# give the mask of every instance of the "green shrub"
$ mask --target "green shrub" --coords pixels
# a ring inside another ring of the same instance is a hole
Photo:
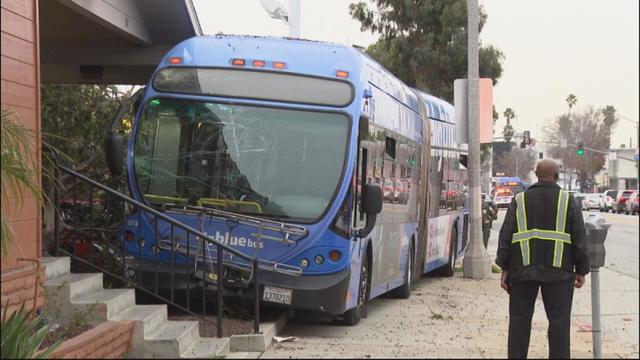
[[[48,358],[55,349],[59,346],[60,342],[56,342],[47,349],[41,352],[37,351],[48,333],[48,326],[42,325],[42,316],[31,317],[31,311],[25,311],[23,302],[19,310],[7,316],[9,306],[7,301],[2,317],[0,328],[1,337],[0,354],[0,359],[43,359]]]

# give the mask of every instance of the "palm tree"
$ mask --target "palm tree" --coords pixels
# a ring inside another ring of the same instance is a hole
[[[9,109],[1,109],[1,153],[0,162],[2,183],[1,188],[1,198],[3,204],[8,204],[9,195],[13,195],[18,201],[17,205],[21,206],[24,192],[28,191],[39,203],[41,199],[41,191],[39,186],[37,172],[30,148],[36,141],[33,131],[16,122],[14,112]],[[13,236],[6,223],[6,209],[3,210],[0,216],[0,237],[2,257],[7,255],[8,246]]]
[[[570,115],[571,110],[573,106],[577,103],[577,97],[573,94],[569,94],[567,98],[565,100],[567,103],[569,107],[569,110],[568,115]]]
[[[503,135],[506,143],[510,144],[512,138],[514,133],[514,129],[512,125],[511,124],[511,120],[515,118],[516,117],[516,113],[509,107],[504,110],[503,116],[506,118],[507,123],[503,129]]]

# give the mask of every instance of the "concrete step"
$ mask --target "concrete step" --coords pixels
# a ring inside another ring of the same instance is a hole
[[[50,279],[59,276],[70,273],[70,257],[42,257],[42,264],[46,266],[45,275],[46,273],[46,279]]]
[[[85,293],[103,289],[103,273],[68,273],[45,280],[45,286],[46,292],[56,292],[60,295],[64,295],[69,300]]]
[[[157,357],[167,358],[176,358],[187,351],[199,338],[199,330],[197,321],[168,321],[164,323],[155,331],[149,334],[145,339],[147,350]]]
[[[102,290],[93,291],[81,294],[71,299],[72,304],[87,305],[96,304],[95,313],[96,317],[103,321],[112,320],[115,315],[135,305],[135,290],[131,289],[100,289]]]
[[[207,358],[209,359],[226,355],[229,350],[230,338],[206,338],[199,338],[194,343],[187,351],[181,354],[181,358]]]
[[[114,321],[123,320],[130,320],[135,322],[134,327],[134,338],[138,333],[141,339],[143,339],[153,332],[160,326],[167,321],[167,307],[166,303],[161,305],[135,305],[117,314],[113,318]]]

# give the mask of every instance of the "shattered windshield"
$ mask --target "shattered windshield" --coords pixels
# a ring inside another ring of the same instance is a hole
[[[252,215],[261,215],[310,221],[317,219],[325,210],[333,197],[339,182],[344,163],[349,121],[343,114],[247,106],[164,98],[151,100],[147,105],[140,120],[136,136],[134,159],[137,184],[146,201],[153,205],[171,204],[203,206]]]

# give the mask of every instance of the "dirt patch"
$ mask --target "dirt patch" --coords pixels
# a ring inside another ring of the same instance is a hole
[[[54,325],[50,327],[49,332],[40,346],[39,350],[46,349],[57,341],[61,340],[64,341],[70,339],[83,333],[93,328],[93,326],[87,324],[83,324],[85,325],[77,326],[62,325],[58,326]]]
[[[167,318],[172,321],[198,321],[200,334],[201,337],[217,337],[217,316],[206,316],[207,321],[206,321],[196,316],[188,315],[171,315]],[[249,334],[253,333],[253,320],[229,319],[225,318],[223,321],[223,336],[228,337],[232,335]]]

